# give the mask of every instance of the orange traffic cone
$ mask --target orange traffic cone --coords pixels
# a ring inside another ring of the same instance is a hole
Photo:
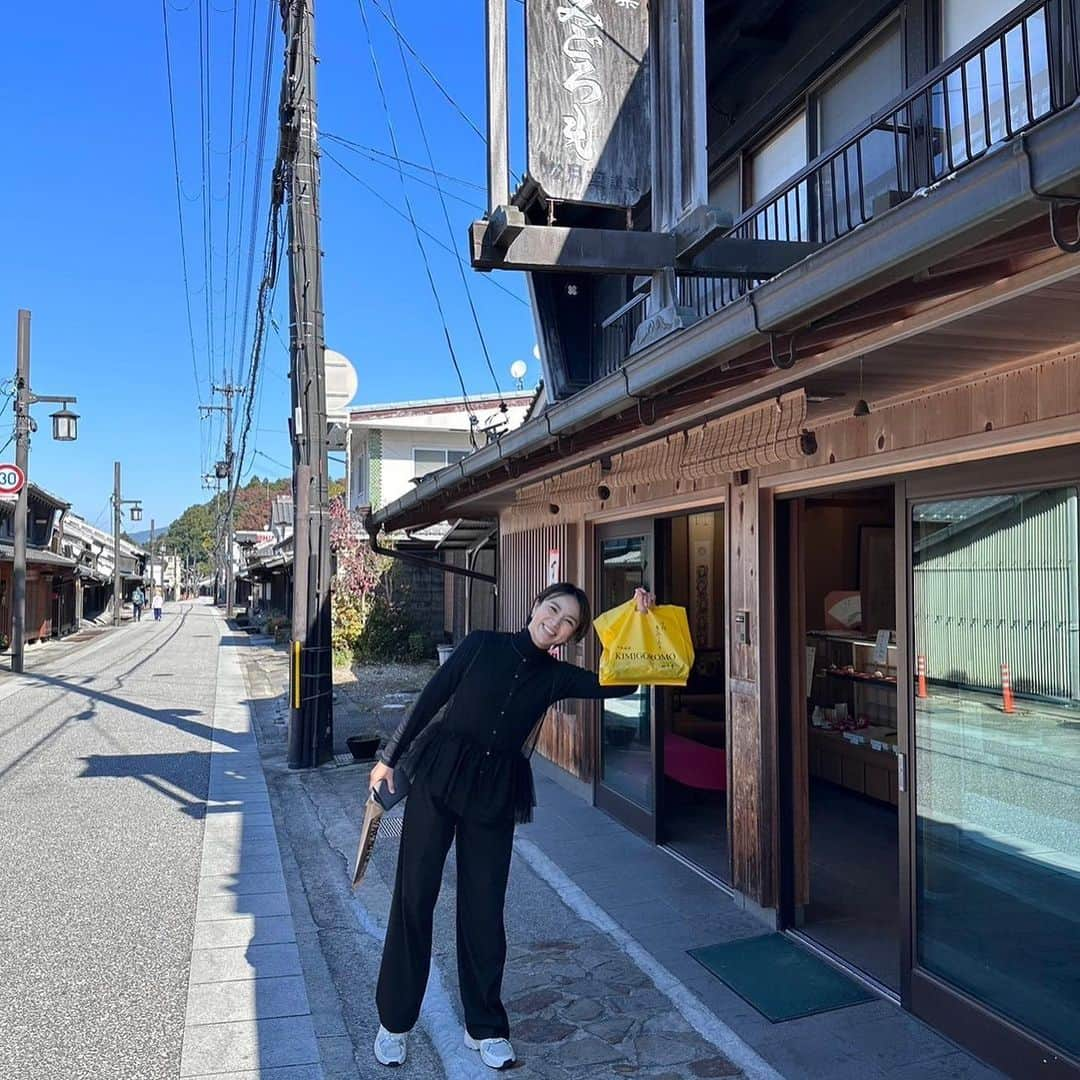
[[[926,660],[925,656],[919,655],[917,658],[917,675],[918,679],[917,690],[917,697],[925,700],[928,696],[926,676]]]
[[[1011,714],[1015,712],[1015,707],[1011,684],[1011,679],[1010,670],[1008,664],[1002,663],[1001,668],[1002,696],[1004,713]]]

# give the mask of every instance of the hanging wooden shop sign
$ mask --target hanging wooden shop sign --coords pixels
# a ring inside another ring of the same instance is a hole
[[[649,26],[649,0],[526,0],[528,127],[528,172],[551,199],[620,207],[635,206],[651,184],[651,150],[648,76]]]

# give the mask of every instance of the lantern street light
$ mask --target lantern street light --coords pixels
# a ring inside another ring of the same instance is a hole
[[[53,438],[57,441],[69,442],[77,440],[77,427],[79,416],[67,408],[68,403],[75,399],[64,399],[62,408],[51,415],[53,423]]]
[[[75,403],[77,399],[70,396],[59,397],[33,394],[30,383],[30,328],[31,312],[21,308],[18,312],[16,381],[14,407],[15,429],[15,462],[25,476],[28,472],[30,435],[38,429],[30,414],[30,406],[39,403],[59,403],[63,407],[54,416],[53,437],[61,441],[73,441],[77,435],[77,415],[67,409],[68,403]],[[26,556],[29,483],[27,479],[18,494],[14,519],[12,593],[12,671],[19,674],[24,670],[26,598]]]
[[[123,499],[121,495],[121,467],[119,462],[114,462],[114,489],[112,497],[113,513],[114,564],[113,587],[113,624],[118,627],[121,622],[122,598],[122,580],[120,564],[120,537],[123,508],[126,504],[131,507],[129,515],[133,522],[141,522],[143,513],[140,499]]]

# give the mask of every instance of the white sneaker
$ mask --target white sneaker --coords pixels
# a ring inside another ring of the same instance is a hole
[[[464,1043],[467,1048],[479,1051],[483,1063],[493,1069],[504,1069],[514,1064],[516,1057],[512,1046],[508,1039],[502,1038],[488,1038],[476,1040],[466,1031],[464,1037]]]
[[[388,1031],[380,1024],[374,1045],[374,1054],[378,1062],[387,1066],[400,1066],[406,1061],[406,1045],[407,1033],[396,1034]]]

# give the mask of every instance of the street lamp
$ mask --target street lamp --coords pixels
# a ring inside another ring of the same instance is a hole
[[[53,423],[53,438],[57,441],[75,441],[77,437],[77,425],[79,416],[67,408],[69,401],[64,399],[62,408],[51,415]]]
[[[54,415],[53,437],[61,441],[73,441],[77,436],[77,416],[66,408],[77,401],[75,397],[37,395],[32,392],[30,382],[30,326],[31,312],[20,308],[18,316],[16,391],[14,404],[15,424],[16,464],[26,477],[28,469],[30,435],[37,428],[30,414],[30,406],[39,403],[59,403],[63,408]],[[21,673],[24,669],[26,598],[26,564],[28,497],[28,480],[24,480],[15,509],[13,556],[12,621],[12,672]]]
[[[133,522],[140,522],[143,514],[140,499],[123,499],[121,493],[121,467],[119,462],[114,462],[114,489],[112,497],[113,512],[114,568],[113,591],[113,603],[114,609],[113,622],[115,626],[121,625],[122,593],[122,581],[120,565],[120,537],[123,506],[130,506],[129,516]]]

